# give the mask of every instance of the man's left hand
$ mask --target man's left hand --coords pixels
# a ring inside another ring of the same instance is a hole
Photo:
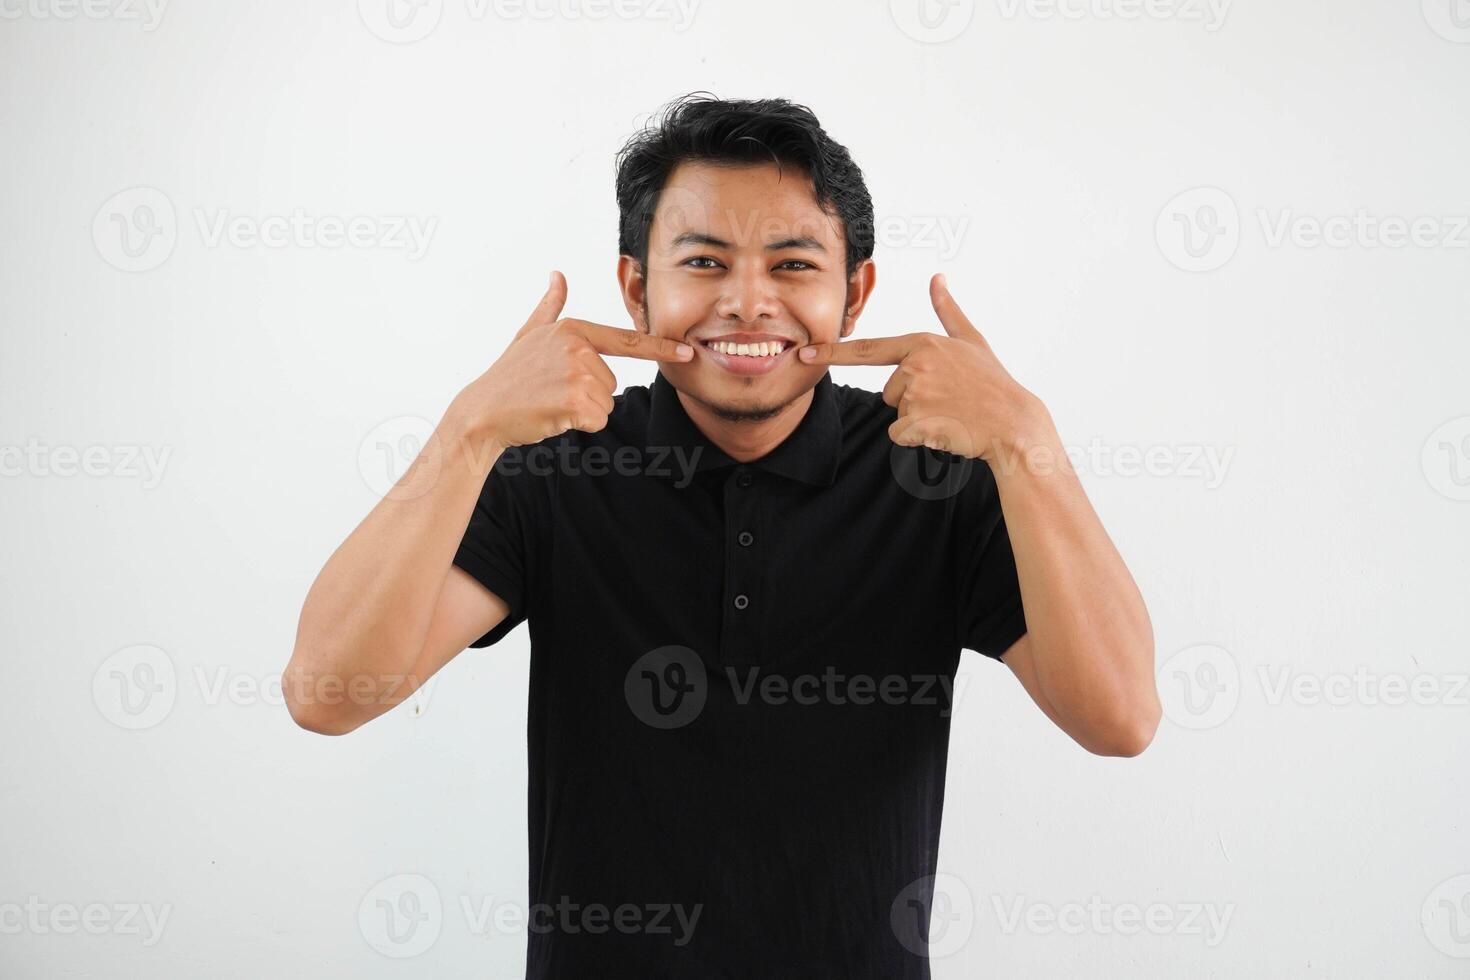
[[[960,309],[940,274],[930,282],[931,301],[946,334],[928,332],[810,345],[797,352],[802,364],[897,365],[882,392],[885,403],[898,410],[898,417],[889,427],[889,436],[897,445],[923,446],[972,458],[992,460],[999,452],[1022,447],[1045,417],[1044,406],[1006,371],[982,335]]]

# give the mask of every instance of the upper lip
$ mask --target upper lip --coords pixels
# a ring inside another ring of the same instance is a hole
[[[799,342],[785,336],[769,333],[732,333],[728,334],[698,338],[699,343],[710,343],[719,341],[743,344],[750,344],[766,342],[779,342],[789,345],[794,345]]]

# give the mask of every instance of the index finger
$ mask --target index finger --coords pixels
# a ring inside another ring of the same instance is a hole
[[[640,331],[613,327],[584,321],[575,321],[574,330],[589,341],[595,350],[604,355],[630,357],[665,362],[682,362],[690,360],[695,355],[692,347],[667,338],[656,337]]]
[[[914,350],[927,334],[917,333],[895,337],[865,338],[851,341],[813,344],[799,351],[798,356],[803,363],[829,365],[897,365]]]

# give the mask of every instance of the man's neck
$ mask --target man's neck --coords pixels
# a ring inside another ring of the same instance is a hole
[[[730,458],[743,463],[764,457],[788,438],[804,418],[813,401],[813,390],[808,390],[785,406],[775,415],[759,422],[730,420],[719,416],[707,406],[686,396],[682,391],[676,392],[684,410],[699,431]]]

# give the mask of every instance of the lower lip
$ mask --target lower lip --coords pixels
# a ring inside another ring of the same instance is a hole
[[[762,375],[770,372],[796,352],[798,345],[789,345],[779,355],[758,357],[724,354],[702,344],[697,344],[695,349],[716,365],[731,373],[746,376]]]

